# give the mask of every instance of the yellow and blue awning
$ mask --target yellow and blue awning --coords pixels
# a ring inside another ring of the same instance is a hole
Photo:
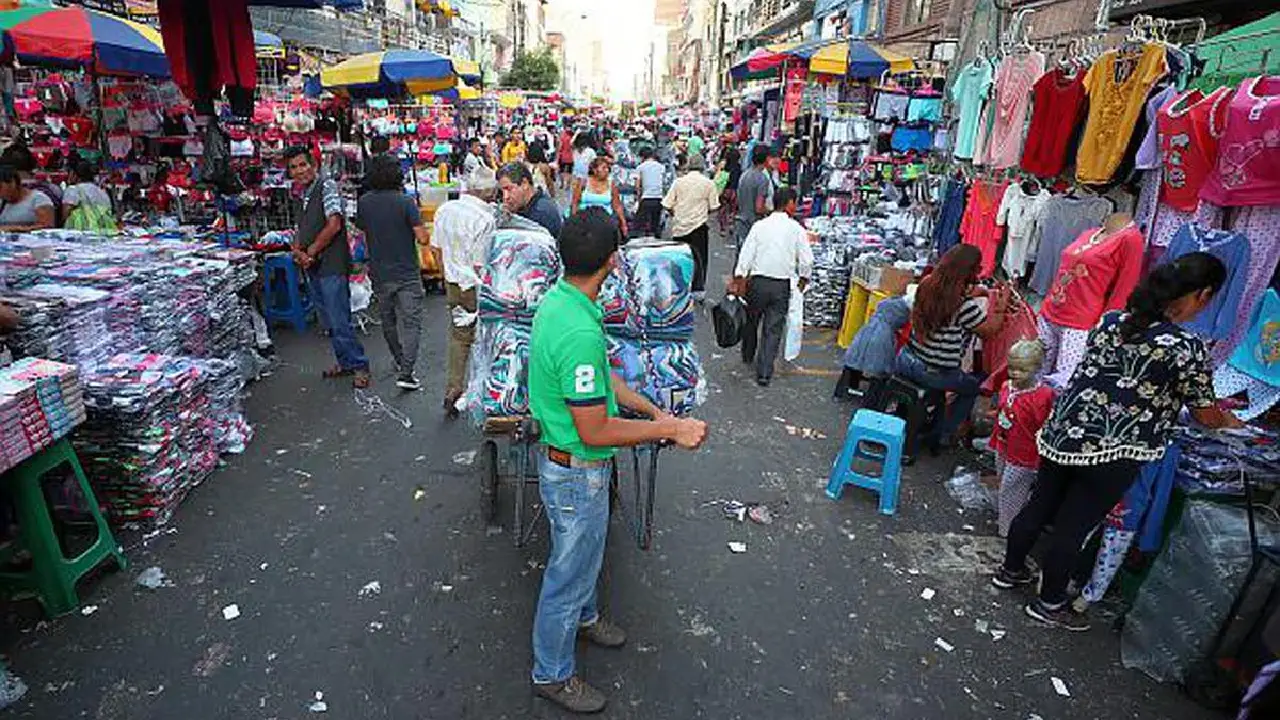
[[[793,61],[806,62],[810,73],[859,78],[877,78],[886,71],[897,73],[914,69],[914,60],[856,38],[852,39],[822,40],[769,45],[755,50],[743,61],[730,70],[735,80],[776,78],[782,66]]]
[[[457,87],[459,80],[479,81],[479,68],[474,62],[454,59],[424,50],[388,50],[354,56],[322,70],[321,83],[325,88],[345,91],[355,97],[399,97],[441,92]]]

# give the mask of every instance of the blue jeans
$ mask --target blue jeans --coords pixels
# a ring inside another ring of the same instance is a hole
[[[575,641],[580,627],[594,623],[598,618],[596,591],[598,577],[602,566],[609,518],[609,484],[611,473],[608,465],[596,468],[565,468],[548,460],[544,452],[540,458],[540,494],[550,523],[551,547],[546,569],[544,573],[533,628],[532,644],[534,657],[533,683],[561,683],[575,674]]]
[[[929,389],[946,391],[954,393],[955,397],[948,406],[942,420],[929,435],[936,437],[946,437],[952,434],[958,429],[962,422],[970,417],[984,377],[980,375],[967,373],[958,368],[944,369],[933,369],[916,356],[909,348],[904,348],[897,356],[895,373]]]
[[[307,276],[308,294],[320,317],[322,324],[329,332],[334,354],[339,366],[345,370],[367,370],[369,366],[363,346],[357,338],[351,320],[350,293],[347,275],[321,275],[309,272]]]

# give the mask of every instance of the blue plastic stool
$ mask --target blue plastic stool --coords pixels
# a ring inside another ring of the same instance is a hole
[[[860,408],[850,421],[843,446],[833,466],[825,493],[833,500],[839,500],[845,485],[852,485],[876,491],[880,496],[880,513],[892,516],[896,511],[899,488],[906,423],[902,418]],[[881,464],[880,476],[869,476],[853,470],[853,463],[858,460],[870,460]],[[863,443],[883,447],[883,452],[862,448]]]
[[[306,332],[308,320],[313,308],[309,297],[303,289],[301,272],[289,253],[280,252],[266,255],[264,259],[264,294],[265,316],[268,323],[284,322],[291,324],[298,332]]]

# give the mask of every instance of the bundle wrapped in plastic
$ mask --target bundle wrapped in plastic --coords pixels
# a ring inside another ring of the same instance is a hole
[[[490,319],[505,318],[531,322],[541,299],[561,276],[561,264],[554,238],[544,230],[504,226],[494,233],[479,286],[478,306],[481,317]]]
[[[632,388],[666,411],[676,415],[686,414],[705,401],[707,393],[703,368],[695,345],[691,340],[679,341],[652,341],[646,345],[632,339],[609,337],[608,355],[612,370]]]
[[[691,288],[694,266],[692,251],[687,244],[650,240],[632,241],[623,247],[619,265],[606,280],[601,289],[599,302],[605,313],[604,322],[610,335],[633,338],[647,337],[657,340],[684,340],[692,337],[695,318]],[[627,288],[626,272],[631,273],[633,288]]]
[[[1248,573],[1253,559],[1247,512],[1242,508],[1202,501],[1190,501],[1186,506],[1180,523],[1169,539],[1167,548],[1157,558],[1128,613],[1121,636],[1121,657],[1125,668],[1137,668],[1158,681],[1181,683],[1206,655]],[[1273,546],[1280,541],[1280,526],[1261,513],[1255,516],[1259,545]],[[1254,584],[1254,588],[1271,587],[1265,579]]]
[[[529,410],[528,397],[528,375],[530,328],[522,323],[501,320],[497,321],[480,321],[470,356],[468,386],[465,396],[465,407],[478,423],[486,417],[501,417],[527,414]]]

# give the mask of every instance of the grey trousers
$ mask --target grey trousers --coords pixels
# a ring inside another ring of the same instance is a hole
[[[375,286],[383,332],[389,349],[396,362],[398,376],[405,377],[413,374],[418,357],[422,324],[422,316],[425,294],[420,278],[378,282]],[[403,330],[403,343],[401,334]]]

